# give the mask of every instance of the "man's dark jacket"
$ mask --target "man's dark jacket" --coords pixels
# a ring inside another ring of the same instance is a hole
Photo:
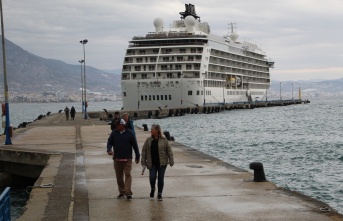
[[[109,138],[108,137],[107,148],[107,152],[111,151],[113,146],[113,159],[132,159],[132,149],[134,149],[135,155],[135,160],[140,159],[140,154],[136,138],[134,132],[129,129],[127,129],[122,133],[121,133],[117,130],[113,130]]]

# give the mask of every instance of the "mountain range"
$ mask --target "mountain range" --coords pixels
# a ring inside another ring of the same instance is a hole
[[[5,40],[6,51],[7,79],[9,90],[10,92],[23,93],[41,93],[45,91],[60,91],[72,93],[80,90],[81,86],[81,69],[80,65],[71,65],[55,59],[48,59],[37,56],[23,49],[9,40]],[[112,74],[86,65],[86,73],[87,91],[97,92],[112,93],[118,92],[120,89],[120,75],[116,74]],[[2,58],[0,64],[0,72],[3,77],[3,71]],[[0,45],[0,46],[2,55],[2,45]],[[0,87],[3,87],[3,83]]]
[[[302,94],[307,96],[308,97],[334,96],[342,96],[343,94],[343,78],[339,78],[341,79],[328,80],[314,81],[316,80],[298,81],[282,81],[281,84],[281,93],[290,95],[291,97],[292,90],[292,86],[293,88],[294,94],[299,92],[298,91],[299,87],[301,88]],[[280,81],[272,81],[269,91],[269,93],[277,95],[281,94],[280,93]]]
[[[9,88],[10,93],[38,93],[63,91],[69,93],[75,93],[80,90],[81,84],[80,65],[71,65],[55,59],[48,59],[37,56],[23,49],[9,40],[6,40],[7,75]],[[282,93],[291,94],[292,85],[295,93],[300,86],[303,93],[307,93],[313,96],[330,95],[343,95],[343,77],[342,79],[317,81],[281,81],[281,87]],[[107,93],[120,93],[120,70],[101,70],[90,66],[86,66],[87,87],[87,91]],[[280,92],[280,81],[272,81],[268,94],[277,96]],[[3,83],[1,84],[3,77],[0,76],[0,90],[3,90]],[[2,58],[0,64],[0,73],[3,73]],[[2,46],[0,45],[1,52],[2,54]]]

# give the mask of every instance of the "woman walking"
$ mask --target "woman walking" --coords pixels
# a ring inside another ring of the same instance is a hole
[[[143,167],[147,167],[149,171],[149,176],[151,188],[150,197],[154,199],[155,189],[155,185],[157,176],[158,174],[158,191],[157,197],[159,201],[163,201],[162,193],[164,185],[164,176],[168,163],[171,167],[174,165],[173,154],[171,147],[167,139],[163,135],[160,125],[152,125],[151,130],[151,137],[147,138],[143,146],[141,163]]]

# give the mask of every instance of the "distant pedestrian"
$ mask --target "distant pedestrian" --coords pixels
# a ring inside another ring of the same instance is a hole
[[[75,108],[72,106],[70,111],[71,119],[74,120],[76,112]]]
[[[150,196],[152,198],[154,198],[156,178],[158,173],[158,190],[157,199],[162,202],[163,198],[162,195],[164,184],[164,177],[166,169],[168,164],[172,167],[174,164],[173,153],[170,145],[167,139],[163,135],[161,127],[158,125],[151,125],[151,137],[148,137],[145,142],[142,149],[142,156],[141,163],[143,167],[147,167],[149,171],[149,177],[151,189]]]
[[[124,120],[125,120],[126,124],[126,128],[130,129],[131,130],[135,133],[133,122],[130,118],[128,113],[125,113],[122,115]]]
[[[120,119],[120,113],[119,112],[115,112],[115,114],[113,120],[111,122],[111,130],[112,132],[115,128],[115,123],[117,119]]]
[[[107,152],[109,155],[113,155],[114,168],[115,170],[119,194],[116,198],[123,198],[126,196],[127,199],[132,199],[132,194],[133,194],[131,189],[132,181],[131,171],[132,167],[132,148],[135,153],[135,161],[137,165],[140,160],[140,155],[138,146],[136,138],[134,133],[130,130],[126,129],[125,125],[126,123],[123,119],[119,118],[115,121],[115,128],[108,139],[107,146]]]
[[[69,113],[70,111],[68,107],[66,105],[66,108],[64,110],[66,116],[66,120],[69,120]]]

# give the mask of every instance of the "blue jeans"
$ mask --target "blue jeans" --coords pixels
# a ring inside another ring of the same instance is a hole
[[[167,165],[159,167],[159,168],[154,165],[153,164],[150,170],[150,177],[149,175],[150,180],[150,184],[152,189],[155,189],[155,186],[157,174],[158,172],[158,193],[162,193],[164,185],[164,177],[167,166]]]

